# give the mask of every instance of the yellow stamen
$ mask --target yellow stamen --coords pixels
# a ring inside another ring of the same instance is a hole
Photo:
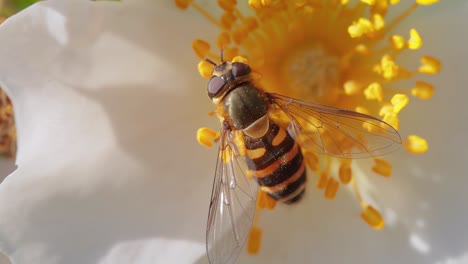
[[[399,67],[391,56],[387,54],[388,55],[384,55],[381,59],[380,64],[376,65],[375,64],[374,71],[377,73],[387,80],[393,79],[394,78],[398,75],[399,71]]]
[[[249,0],[248,3],[248,4],[251,8],[255,10],[259,10],[263,7],[262,2],[261,0]]]
[[[423,43],[421,38],[419,34],[416,30],[417,29],[411,29],[410,32],[410,37],[408,41],[408,48],[413,50],[417,50],[418,49],[421,47]]]
[[[248,64],[248,60],[244,57],[240,56],[237,56],[233,58],[232,61],[233,62],[240,62]]]
[[[179,8],[183,10],[187,9],[189,5],[190,5],[192,1],[190,0],[175,0],[175,5]]]
[[[376,173],[381,175],[385,177],[390,177],[392,173],[392,165],[388,162],[382,159],[376,158],[374,158],[375,164],[372,168],[372,170]]]
[[[353,38],[357,38],[375,31],[374,30],[374,27],[371,21],[367,19],[363,18],[359,18],[359,20],[348,27],[348,31],[349,35]]]
[[[399,119],[397,113],[393,113],[395,112],[391,113],[387,113],[384,115],[382,120],[386,122],[392,126],[394,128],[398,130],[399,130]]]
[[[387,105],[389,104],[382,106],[379,112],[379,115],[383,117],[386,115],[392,114],[395,113],[394,108],[392,105]]]
[[[379,230],[383,228],[384,226],[384,222],[382,217],[380,213],[375,209],[371,206],[369,205],[364,208],[364,212],[362,212],[361,216],[362,218],[367,224],[375,229]]]
[[[209,148],[213,146],[213,143],[217,141],[219,139],[220,135],[220,133],[208,128],[204,127],[197,129],[197,137],[196,137],[199,144],[201,145]]]
[[[402,50],[405,46],[406,45],[405,41],[403,37],[399,35],[392,35],[390,39],[391,45],[392,43],[392,48],[395,50]]]
[[[421,81],[417,81],[415,87],[411,89],[411,94],[416,97],[422,99],[428,99],[432,98],[434,91],[434,87],[430,84],[426,82]]]
[[[408,96],[404,94],[396,94],[392,97],[391,102],[392,106],[393,104],[393,111],[396,113],[398,113],[408,104],[409,100]]]
[[[379,101],[379,102],[383,100],[383,89],[380,83],[374,82],[375,83],[371,83],[364,91],[364,94],[367,100],[375,100]]]
[[[254,255],[258,253],[259,252],[262,238],[262,234],[263,232],[259,227],[253,226],[250,231],[250,232],[247,243],[247,252],[250,254]]]
[[[420,5],[431,5],[436,3],[440,1],[438,0],[417,0],[416,3]]]
[[[276,200],[275,200],[269,195],[265,192],[261,190],[258,193],[257,197],[257,201],[256,205],[258,209],[263,209],[272,210],[275,208],[276,204]]]
[[[373,18],[373,22],[374,30],[378,30],[376,31],[383,29],[385,25],[385,22],[383,18],[380,14],[375,14],[371,17]]]
[[[227,12],[221,16],[220,22],[222,26],[222,28],[226,30],[230,30],[235,23],[237,19],[237,18],[233,13]]]
[[[374,14],[380,14],[385,15],[388,9],[388,0],[376,0],[375,4],[371,6],[371,13]]]
[[[373,207],[369,205],[364,201],[360,192],[358,186],[354,180],[351,181],[356,197],[358,198],[358,199],[362,208],[363,208],[363,212],[361,214],[361,218],[371,227],[377,230],[383,229],[384,225],[384,221],[379,211],[378,211]]]
[[[325,198],[330,200],[334,199],[338,190],[339,184],[336,180],[330,177],[328,180],[325,191],[324,196],[325,194]]]
[[[406,138],[408,139],[403,143],[408,152],[415,154],[420,154],[424,153],[428,151],[428,144],[426,140],[416,135],[410,135]]]
[[[375,5],[376,1],[377,0],[359,0],[362,2],[369,5]]]
[[[347,184],[351,181],[352,177],[352,173],[350,165],[350,161],[346,160],[344,161],[342,161],[339,168],[339,177],[341,181],[343,184]]]
[[[351,80],[344,83],[344,90],[347,95],[352,95],[357,94],[360,90],[361,87],[360,87],[356,81]]]
[[[418,71],[421,73],[430,75],[439,73],[441,68],[441,62],[437,59],[433,57],[429,56],[422,56],[420,62],[421,60],[422,65],[419,67]]]
[[[319,189],[324,189],[327,185],[328,181],[328,177],[327,173],[323,172],[320,175],[319,179],[316,184],[316,187]]]
[[[211,77],[213,73],[213,65],[210,63],[206,61],[203,60],[198,63],[198,71],[201,76],[206,79],[212,78]]]
[[[196,54],[200,59],[202,59],[206,58],[208,54],[210,49],[210,45],[209,43],[205,41],[200,39],[193,40],[192,47]]]

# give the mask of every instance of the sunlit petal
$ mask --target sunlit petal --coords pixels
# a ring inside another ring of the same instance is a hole
[[[134,1],[130,3],[79,1],[46,1],[22,12],[3,23],[0,28],[0,35],[3,41],[0,51],[0,81],[13,100],[17,120],[18,142],[17,170],[0,184],[0,248],[18,263],[96,263],[110,252],[117,254],[113,247],[126,241],[167,238],[176,239],[199,245],[204,245],[205,214],[211,183],[211,156],[198,146],[194,139],[196,123],[204,121],[210,106],[205,98],[205,84],[192,69],[196,62],[192,57],[189,44],[195,30],[179,20],[172,5],[149,1]],[[193,261],[203,253],[197,245],[191,254],[182,257],[177,251],[168,251],[161,247],[152,248],[154,255],[166,252],[167,260],[187,259],[189,255]]]

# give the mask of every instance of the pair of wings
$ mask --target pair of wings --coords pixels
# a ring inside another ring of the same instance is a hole
[[[270,114],[276,113],[282,116],[282,120],[286,119],[288,132],[304,150],[345,158],[360,158],[383,155],[391,152],[397,149],[401,143],[401,139],[397,131],[387,123],[368,115],[291,98],[282,95],[266,93],[267,98],[271,101]],[[234,133],[227,128],[222,129],[208,218],[206,236],[207,252],[210,263],[222,264],[235,262],[247,239],[255,216],[258,184],[246,175],[245,157],[241,156],[234,141]]]

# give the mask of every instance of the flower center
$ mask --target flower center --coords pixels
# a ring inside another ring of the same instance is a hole
[[[326,102],[330,103],[337,96],[339,88],[340,71],[339,68],[339,58],[329,53],[321,46],[317,46],[304,48],[292,53],[285,61],[282,73],[284,78],[288,84],[292,94],[300,98],[308,100],[313,100],[324,103]]]

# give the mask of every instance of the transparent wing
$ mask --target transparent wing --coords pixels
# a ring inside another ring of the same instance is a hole
[[[258,188],[258,184],[251,178],[247,177],[246,173],[247,169],[245,157],[238,154],[237,148],[234,142],[232,133],[225,128],[221,134],[218,156],[208,217],[206,237],[207,249],[207,253],[210,263],[222,264],[227,263],[234,263],[243,247],[249,234],[255,215],[256,199]]]
[[[295,140],[299,143],[301,147],[309,151],[347,158],[360,158],[384,155],[392,152],[399,148],[401,141],[400,135],[392,126],[377,118],[356,112],[327,106],[305,101],[299,100],[276,94],[267,94],[271,100],[275,108],[282,111],[279,111],[289,119],[288,131]]]

